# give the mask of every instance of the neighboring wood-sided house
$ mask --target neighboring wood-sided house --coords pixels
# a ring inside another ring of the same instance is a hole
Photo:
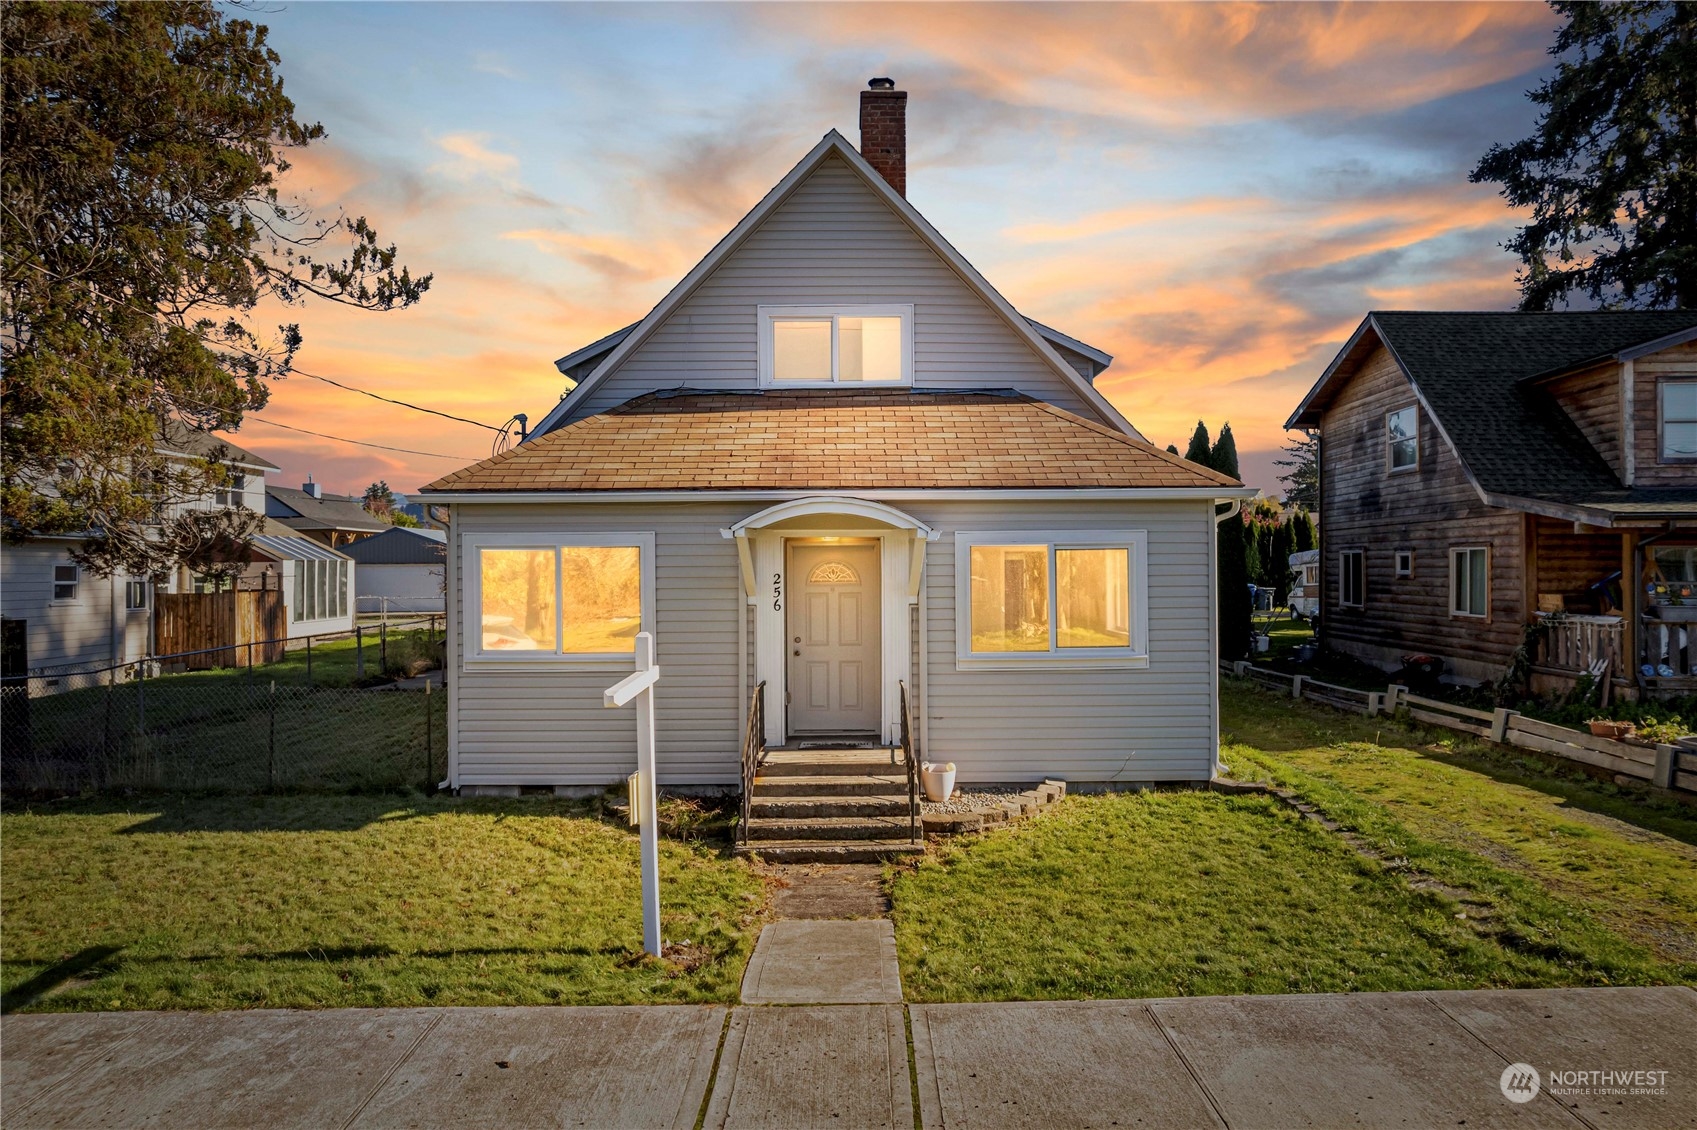
[[[1622,311],[1541,313],[1376,312],[1368,315],[1286,424],[1320,433],[1322,568],[1321,637],[1326,646],[1391,669],[1412,652],[1441,657],[1452,677],[1492,680],[1508,669],[1531,624],[1542,622],[1533,657],[1536,686],[1567,685],[1601,659],[1620,688],[1660,694],[1697,691],[1697,463],[1697,311]]]
[[[418,497],[449,508],[450,784],[464,792],[608,785],[635,767],[635,735],[630,713],[603,709],[602,691],[631,670],[635,632],[653,631],[657,649],[658,770],[661,784],[736,787],[750,702],[764,686],[764,740],[773,747],[831,740],[898,741],[905,694],[922,757],[956,763],[963,782],[1142,782],[1209,779],[1218,751],[1214,595],[1216,506],[1254,493],[1147,443],[1091,383],[1110,357],[1023,317],[905,200],[905,93],[863,91],[861,152],[830,131],[643,320],[559,361],[576,385],[520,446],[435,481]]]

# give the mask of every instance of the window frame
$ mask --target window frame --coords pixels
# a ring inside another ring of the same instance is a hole
[[[1449,613],[1451,618],[1489,621],[1491,617],[1491,582],[1492,554],[1490,545],[1467,544],[1450,546]],[[1459,601],[1462,573],[1457,564],[1463,554],[1483,553],[1485,560],[1485,577],[1483,611],[1478,613],[1462,610],[1457,607]]]
[[[74,563],[56,563],[52,564],[50,604],[74,604],[80,602],[82,577],[80,566]],[[71,570],[71,580],[60,580],[60,570]],[[60,596],[61,585],[68,585],[71,589],[69,596]]]
[[[1339,563],[1339,581],[1338,608],[1361,610],[1365,608],[1365,601],[1367,581],[1367,556],[1364,547],[1341,548],[1338,555]],[[1357,600],[1353,602],[1348,600],[1347,586],[1348,568],[1347,559],[1353,556],[1359,560],[1360,568],[1360,591],[1356,594]]]
[[[1697,463],[1697,456],[1671,456],[1667,454],[1666,433],[1667,418],[1666,407],[1666,390],[1670,385],[1683,384],[1697,385],[1697,377],[1673,376],[1658,379],[1656,389],[1656,400],[1657,422],[1656,439],[1657,461],[1659,465],[1685,465]],[[1684,423],[1691,422],[1682,419],[1675,422]]]
[[[1412,579],[1414,572],[1414,561],[1415,553],[1412,548],[1405,547],[1393,550],[1393,574],[1396,579]],[[1407,564],[1403,565],[1405,557]]]
[[[1150,666],[1148,639],[1148,563],[1146,530],[1101,531],[1095,530],[1005,530],[997,531],[963,531],[955,533],[956,670],[1018,670],[1036,668],[1059,670],[1145,669]],[[1044,545],[1048,555],[1048,612],[1050,645],[1047,651],[996,652],[971,651],[971,550],[978,546]],[[1129,644],[1122,648],[1060,648],[1056,640],[1059,629],[1057,550],[1086,550],[1091,549],[1122,549],[1128,551],[1128,584]]]
[[[144,578],[132,577],[125,580],[125,611],[129,613],[145,612],[149,606],[148,581]],[[140,601],[136,602],[135,595],[138,591],[140,595]]]
[[[913,334],[914,304],[785,305],[761,305],[757,307],[758,327],[758,367],[760,387],[778,389],[861,388],[885,388],[910,387],[913,383]],[[838,319],[866,317],[899,317],[901,321],[901,378],[897,381],[841,381],[838,377]],[[831,379],[826,381],[777,380],[774,375],[775,357],[773,324],[781,320],[820,320],[827,318],[832,322],[831,345]]]
[[[1384,412],[1385,466],[1387,474],[1402,474],[1419,471],[1422,462],[1421,443],[1421,413],[1417,400]],[[1397,442],[1391,438],[1391,417],[1411,410],[1414,414],[1414,426],[1412,439],[1414,451],[1414,459],[1412,463],[1399,466],[1395,462],[1394,455]]]
[[[635,654],[566,653],[556,650],[563,635],[563,606],[558,551],[563,548],[602,547],[635,547],[639,549],[640,630],[654,634],[657,652],[661,638],[655,626],[655,534],[651,531],[631,532],[573,531],[547,534],[468,534],[461,539],[460,584],[463,613],[462,625],[481,625],[481,554],[482,549],[554,551],[555,555],[556,651],[483,651],[481,631],[462,630],[463,650],[462,667],[467,670],[633,670]]]

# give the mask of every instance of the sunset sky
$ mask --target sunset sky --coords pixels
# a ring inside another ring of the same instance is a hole
[[[296,155],[286,188],[323,209],[366,215],[415,272],[435,272],[434,288],[413,310],[379,315],[320,305],[259,312],[258,326],[301,322],[301,369],[496,425],[520,410],[539,420],[564,388],[552,360],[642,315],[832,126],[857,141],[857,94],[871,75],[890,75],[909,93],[909,199],[1021,311],[1116,355],[1098,385],[1152,441],[1184,445],[1197,419],[1232,422],[1249,483],[1274,491],[1282,421],[1363,313],[1374,308],[1505,309],[1515,303],[1514,260],[1498,247],[1517,223],[1490,185],[1469,185],[1466,174],[1490,143],[1524,137],[1535,118],[1524,94],[1547,70],[1556,16],[1542,4],[1197,5],[312,4],[259,5],[300,118],[324,122],[330,139]],[[296,376],[237,438],[282,466],[285,485],[312,474],[329,489],[356,492],[378,477],[403,492],[489,453],[490,432],[392,407]],[[315,439],[265,421],[453,457],[402,455]]]

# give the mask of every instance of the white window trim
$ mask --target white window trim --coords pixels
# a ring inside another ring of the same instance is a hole
[[[1657,425],[1656,440],[1658,465],[1687,465],[1697,461],[1697,457],[1669,455],[1667,451],[1666,426],[1669,422],[1666,413],[1666,404],[1667,390],[1672,385],[1697,383],[1697,380],[1681,376],[1669,376],[1658,380],[1656,389],[1657,409]]]
[[[1421,441],[1421,415],[1418,402],[1412,402],[1387,411],[1384,415],[1384,433],[1386,445],[1385,464],[1387,474],[1401,474],[1418,471],[1422,462]],[[1413,463],[1397,467],[1394,462],[1395,441],[1392,440],[1390,430],[1390,417],[1409,410],[1414,411],[1414,430],[1413,437],[1415,458]]]
[[[497,534],[466,535],[461,541],[461,565],[457,572],[462,587],[463,625],[482,625],[480,551],[484,548],[554,550],[562,548],[635,546],[639,548],[641,630],[655,633],[657,654],[661,641],[655,628],[654,583],[655,534],[651,532],[572,532],[557,533]],[[464,670],[587,670],[628,671],[634,669],[634,655],[611,655],[602,653],[484,652],[481,648],[482,633],[468,628],[462,633]],[[560,575],[556,569],[555,615],[561,614]]]
[[[60,562],[51,566],[52,572],[50,579],[51,586],[49,603],[57,605],[67,605],[79,603],[81,596],[81,587],[84,579],[79,565]],[[61,598],[56,594],[59,584],[69,584],[73,586],[73,596]],[[58,581],[58,571],[61,567],[73,569],[73,580],[66,582]]]
[[[1364,609],[1367,579],[1367,562],[1365,550],[1358,548],[1347,548],[1339,551],[1339,596],[1338,607],[1349,609]],[[1361,558],[1361,580],[1359,600],[1352,603],[1346,599],[1346,588],[1347,566],[1346,559],[1352,555]]]
[[[147,611],[150,598],[148,583],[144,578],[132,578],[127,579],[125,583],[125,609],[127,613],[134,614]],[[141,585],[142,603],[138,605],[131,605],[129,598],[132,585]]]
[[[1025,530],[1017,531],[961,531],[955,537],[956,670],[1016,670],[1036,668],[1062,670],[1141,669],[1150,666],[1147,634],[1148,608],[1147,531],[1050,530]],[[971,591],[970,550],[976,545],[1045,545],[1049,555],[1049,614],[1051,650],[1045,652],[977,653],[971,651]],[[1055,556],[1056,549],[1128,549],[1130,553],[1130,645],[1124,648],[1057,648],[1053,639],[1058,626]]]
[[[1409,579],[1413,577],[1414,569],[1414,550],[1410,548],[1402,548],[1393,550],[1393,574],[1396,579]],[[1404,569],[1401,561],[1405,555],[1408,560],[1408,567]]]
[[[911,386],[913,382],[913,334],[914,306],[910,304],[861,304],[857,305],[762,305],[757,307],[758,323],[758,361],[759,383],[762,388],[800,389],[815,388],[879,388]],[[898,382],[882,381],[861,381],[841,382],[837,380],[837,335],[834,321],[842,317],[899,317],[901,321],[901,378]],[[833,318],[832,349],[832,379],[827,381],[779,381],[774,379],[774,321],[782,319],[818,319]]]
[[[1492,557],[1489,545],[1466,545],[1450,547],[1450,586],[1449,610],[1451,618],[1457,618],[1488,621],[1491,616],[1491,579]],[[1484,610],[1481,614],[1462,610],[1457,607],[1461,580],[1461,573],[1456,563],[1463,553],[1483,552],[1485,556],[1485,575]]]

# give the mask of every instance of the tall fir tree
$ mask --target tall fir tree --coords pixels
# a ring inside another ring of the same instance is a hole
[[[1319,473],[1319,438],[1316,432],[1303,432],[1301,438],[1288,441],[1283,452],[1284,457],[1274,461],[1276,466],[1290,469],[1287,473],[1279,475],[1279,481],[1287,485],[1284,498],[1285,505],[1310,509],[1318,505]]]
[[[1291,518],[1292,534],[1292,552],[1304,552],[1316,548],[1316,530],[1312,516],[1307,510],[1298,510]]]
[[[1557,60],[1556,73],[1528,95],[1542,109],[1534,135],[1508,145],[1494,145],[1472,170],[1472,182],[1500,182],[1505,201],[1532,216],[1505,247],[1520,259],[1521,309],[1541,312],[1579,300],[1606,306],[1697,307],[1697,4],[1686,2],[1556,0],[1551,6],[1567,19],[1549,51]]]
[[[1289,519],[1274,527],[1271,533],[1269,555],[1271,568],[1269,569],[1271,584],[1275,591],[1274,601],[1275,607],[1285,607],[1288,603],[1293,571],[1289,567],[1289,558],[1294,551],[1293,542],[1296,514]]]
[[[1214,469],[1235,479],[1241,479],[1237,450],[1229,421],[1223,427],[1211,450],[1208,463]]]
[[[1199,420],[1184,455],[1185,459],[1203,466],[1211,467],[1211,453],[1209,433],[1203,421]]]
[[[1217,626],[1220,658],[1227,662],[1249,657],[1252,643],[1252,611],[1248,588],[1249,582],[1245,552],[1245,525],[1236,515],[1217,523]]]

